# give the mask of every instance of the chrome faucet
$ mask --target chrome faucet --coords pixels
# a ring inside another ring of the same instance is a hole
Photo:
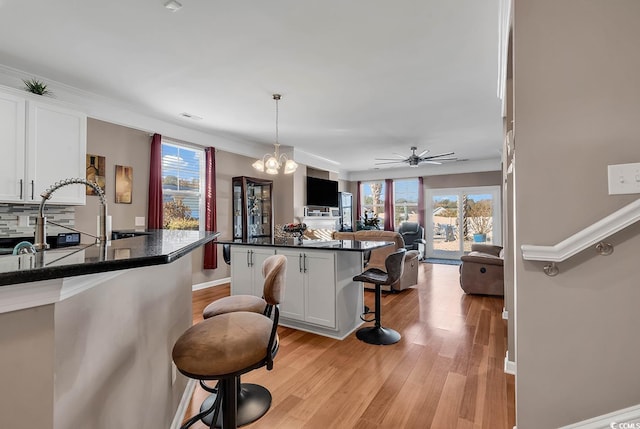
[[[107,208],[106,199],[103,191],[96,183],[80,178],[71,178],[59,181],[44,191],[41,195],[42,199],[40,203],[38,214],[36,221],[35,238],[34,248],[38,251],[46,250],[50,247],[46,242],[46,230],[47,220],[43,214],[46,201],[51,198],[53,192],[62,187],[73,184],[82,184],[90,187],[95,191],[99,198],[100,202],[100,213],[99,218],[100,220],[98,236],[77,230],[68,226],[49,221],[51,224],[77,232],[96,238],[96,244],[106,244],[108,239],[107,236]]]

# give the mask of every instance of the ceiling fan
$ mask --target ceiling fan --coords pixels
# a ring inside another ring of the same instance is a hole
[[[374,159],[377,161],[385,161],[376,163],[375,165],[391,164],[398,163],[408,163],[410,167],[417,167],[421,164],[442,164],[442,161],[457,161],[456,157],[449,157],[454,154],[454,152],[444,153],[436,155],[424,156],[430,151],[427,149],[416,155],[417,147],[413,146],[411,148],[412,153],[408,157],[398,154],[393,154],[398,157],[392,159],[378,158]]]

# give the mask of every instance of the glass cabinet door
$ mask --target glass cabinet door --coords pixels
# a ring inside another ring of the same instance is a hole
[[[233,239],[243,239],[243,204],[242,187],[242,183],[234,180],[233,183]]]
[[[233,219],[234,239],[248,239],[258,237],[270,237],[272,233],[272,181],[256,179],[245,177],[237,177],[233,179],[233,206],[234,215]]]

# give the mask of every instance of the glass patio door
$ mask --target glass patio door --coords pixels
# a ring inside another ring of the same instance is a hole
[[[495,244],[500,245],[501,241],[501,222],[500,189],[497,185],[488,187],[437,189],[427,191],[426,205],[427,221],[425,238],[427,242],[426,251],[427,257],[449,259],[458,259],[464,254],[469,252],[473,243]]]

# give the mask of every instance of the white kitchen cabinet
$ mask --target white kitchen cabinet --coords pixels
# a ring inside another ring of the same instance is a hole
[[[231,245],[231,295],[253,295],[262,297],[264,280],[262,273],[262,265],[265,259],[275,254],[275,249],[269,247],[247,246],[235,246]]]
[[[336,299],[335,252],[319,251],[297,251],[278,249],[277,253],[287,257],[287,270],[285,291],[280,308],[281,317],[331,328],[336,328],[336,317],[335,313]]]
[[[2,156],[0,156],[0,201],[7,202],[24,202],[24,197],[26,138],[26,103],[25,99],[17,96],[0,92],[0,141],[2,148]]]
[[[0,94],[0,135],[4,151],[3,158],[0,162],[0,202],[25,203],[40,203],[41,199],[40,194],[56,182],[68,178],[85,178],[86,148],[86,115],[52,100],[39,100],[38,96],[22,95],[18,91],[2,90]],[[48,204],[64,204],[81,205],[85,203],[85,186],[73,185],[61,188],[54,193]]]

